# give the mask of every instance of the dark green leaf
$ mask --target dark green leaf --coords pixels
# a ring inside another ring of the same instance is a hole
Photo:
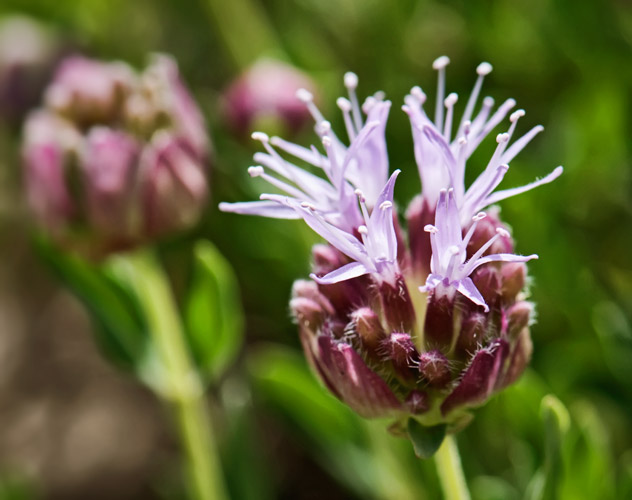
[[[243,339],[243,315],[237,282],[232,269],[227,261],[209,241],[202,241],[196,244],[194,252],[195,258],[192,281],[185,305],[185,323],[193,357],[206,375],[211,379],[218,378],[233,361],[239,350]]]
[[[408,419],[408,434],[414,448],[416,454],[419,458],[426,459],[430,458],[434,455],[441,445],[445,437],[446,431],[446,424],[429,427],[423,426],[413,418]]]
[[[87,262],[75,256],[61,251],[43,239],[38,239],[35,244],[40,256],[59,278],[82,302],[88,310],[94,323],[96,339],[104,352],[113,362],[122,367],[140,372],[148,359],[148,340],[144,323],[133,299],[125,289],[102,267]]]

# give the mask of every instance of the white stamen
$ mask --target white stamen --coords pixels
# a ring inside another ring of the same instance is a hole
[[[497,135],[496,142],[499,144],[508,142],[509,138],[510,138],[508,133],[501,133]]]
[[[301,88],[296,91],[296,97],[301,101],[306,104],[313,101],[313,94],[306,89],[302,88]]]
[[[450,61],[449,57],[444,55],[445,56],[441,56],[434,61],[432,67],[436,70],[444,69],[450,62]]]
[[[458,95],[455,93],[450,93],[443,102],[447,110],[447,114],[445,122],[444,133],[444,137],[446,141],[450,142],[453,114],[454,106],[458,100]]]
[[[358,77],[355,73],[351,72],[347,72],[344,76],[344,86],[348,89],[354,89],[357,87],[358,83]]]
[[[430,224],[428,224],[424,226],[424,231],[429,233],[433,233],[434,234],[438,232],[438,230],[435,225]]]
[[[510,237],[510,233],[505,229],[501,227],[497,227],[499,228],[496,228],[496,233],[500,235],[502,237],[508,238]]]
[[[373,96],[377,102],[381,102],[385,100],[386,94],[384,91],[376,91]]]
[[[351,104],[349,100],[343,97],[339,97],[336,102],[337,106],[344,112],[348,112],[351,111]]]
[[[363,235],[367,235],[368,233],[368,228],[364,225],[360,225],[358,228],[358,232]]]
[[[379,205],[379,209],[384,210],[385,210],[392,207],[393,206],[392,202],[388,201],[384,201]]]
[[[362,127],[362,117],[357,97],[355,90],[358,84],[358,77],[355,73],[351,72],[347,72],[344,76],[344,84],[348,91],[349,97],[350,102],[352,106],[352,112],[353,122],[355,126],[356,132],[357,134]]]
[[[493,69],[492,65],[487,62],[483,62],[478,65],[478,66],[476,70],[477,74],[481,76],[485,76],[489,74]]]
[[[248,168],[248,174],[252,177],[258,177],[264,174],[264,168],[261,166],[252,166]]]
[[[445,93],[445,67],[449,64],[450,60],[447,56],[441,56],[433,62],[433,68],[438,71],[437,96],[435,107],[435,125],[439,131],[443,129],[443,104]]]
[[[321,140],[324,147],[329,148],[332,144],[331,138],[327,136],[323,136]]]
[[[257,131],[251,134],[251,138],[254,140],[259,141],[263,143],[265,143],[269,141],[269,137],[266,133]]]
[[[471,219],[475,222],[477,222],[485,218],[488,215],[484,212],[480,212]]]
[[[423,91],[419,86],[415,86],[411,89],[410,94],[422,105],[424,104],[427,98],[426,94]]]
[[[342,110],[345,126],[350,143],[356,138],[357,132],[351,120],[350,113],[352,109],[352,105],[350,101],[344,97],[340,97],[336,100],[338,107]]]
[[[362,105],[362,110],[365,114],[369,115],[368,114],[374,107],[378,102],[375,97],[371,96],[370,96],[365,99],[365,101]]]
[[[331,130],[331,124],[329,121],[323,120],[317,125],[318,134],[324,135],[330,132]]]
[[[315,211],[316,209],[315,205],[306,201],[302,201],[304,202],[301,202],[301,207],[308,209],[312,211]]]
[[[512,123],[516,122],[519,118],[524,117],[526,113],[525,110],[521,109],[514,111],[510,116],[510,120]]]

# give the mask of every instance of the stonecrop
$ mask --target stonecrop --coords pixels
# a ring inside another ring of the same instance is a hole
[[[534,306],[525,299],[526,262],[537,257],[516,255],[512,238],[492,204],[552,181],[563,172],[560,166],[544,178],[522,187],[497,190],[513,159],[543,128],[536,126],[512,142],[523,109],[510,113],[508,130],[496,135],[497,147],[488,164],[470,186],[465,185],[465,165],[477,146],[499,126],[517,103],[510,98],[494,110],[494,99],[486,96],[477,110],[483,79],[493,69],[487,62],[478,65],[476,82],[458,123],[455,118],[456,93],[445,95],[445,69],[450,60],[443,55],[432,64],[438,72],[438,87],[433,120],[425,113],[426,95],[419,87],[412,88],[402,109],[409,115],[422,190],[406,210],[407,234],[399,225],[393,194],[399,169],[390,174],[384,130],[391,105],[379,91],[360,106],[356,92],[358,76],[348,72],[343,79],[349,95],[336,101],[343,114],[349,145],[344,144],[314,104],[311,94],[303,89],[296,95],[311,111],[322,147],[302,147],[257,131],[252,137],[262,143],[265,153],[254,154],[257,165],[249,168],[251,176],[265,179],[283,194],[261,194],[261,201],[220,204],[223,211],[290,219],[302,219],[329,244],[313,248],[313,279],[295,282],[290,304],[308,360],[329,390],[364,418],[394,417],[393,431],[404,431],[409,418],[425,426],[446,425],[448,432],[455,432],[472,418],[469,411],[517,379],[529,363],[532,347],[529,330]]]

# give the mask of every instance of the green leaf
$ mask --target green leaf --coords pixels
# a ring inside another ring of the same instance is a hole
[[[194,251],[194,263],[192,279],[185,305],[184,320],[193,357],[204,375],[211,380],[217,379],[234,360],[242,344],[244,319],[238,287],[237,280],[229,263],[209,241],[201,241],[196,244]]]
[[[430,458],[434,455],[441,445],[446,435],[446,425],[444,424],[428,427],[421,424],[414,418],[408,419],[408,434],[414,447],[415,453],[419,458],[426,459]]]
[[[545,431],[545,459],[543,467],[537,472],[529,486],[527,497],[533,500],[555,499],[560,498],[559,494],[560,486],[564,480],[562,454],[563,439],[570,427],[570,416],[562,402],[554,396],[549,394],[543,397],[540,406],[541,417],[544,423]]]
[[[97,266],[68,253],[61,251],[44,239],[37,239],[35,243],[37,252],[43,260],[66,286],[78,297],[88,310],[95,326],[94,331],[96,339],[106,356],[117,365],[135,371],[141,371],[151,358],[148,339],[143,319],[132,296],[128,292],[103,266]]]

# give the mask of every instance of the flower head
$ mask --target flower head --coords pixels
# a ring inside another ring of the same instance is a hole
[[[329,244],[315,246],[313,282],[296,281],[290,303],[307,358],[328,389],[363,417],[394,417],[405,434],[408,418],[427,426],[446,425],[449,432],[455,432],[470,420],[469,410],[484,403],[493,394],[517,379],[525,368],[532,352],[528,326],[534,306],[525,300],[526,262],[537,257],[515,255],[513,240],[492,206],[486,214],[480,211],[491,204],[555,179],[561,172],[561,166],[541,180],[524,187],[494,192],[514,156],[542,129],[539,125],[508,146],[523,111],[512,113],[508,132],[498,135],[496,152],[469,189],[464,186],[465,163],[479,143],[496,128],[516,103],[510,99],[492,114],[493,100],[486,98],[477,112],[477,102],[484,76],[492,70],[487,62],[478,66],[479,76],[452,139],[456,94],[444,97],[446,57],[436,59],[434,66],[439,72],[439,87],[434,121],[424,113],[425,94],[416,86],[404,101],[413,129],[414,149],[424,190],[407,209],[407,237],[399,224],[394,203],[394,186],[399,169],[389,177],[384,130],[390,105],[379,93],[367,99],[361,109],[368,115],[364,121],[356,94],[357,77],[350,73],[344,76],[350,97],[338,99],[350,142],[347,147],[333,132],[306,91],[298,94],[313,116],[325,153],[257,133],[267,153],[257,153],[254,158],[280,177],[269,176],[261,165],[250,169],[251,175],[260,176],[284,193],[261,195],[261,201],[220,205],[224,211],[303,220]],[[277,149],[323,171],[324,178],[285,160]]]
[[[166,56],[155,56],[147,69],[138,74],[124,63],[107,63],[81,57],[71,57],[63,61],[45,94],[45,106],[31,115],[25,123],[23,153],[28,199],[38,220],[58,242],[93,257],[99,257],[190,226],[199,216],[207,194],[205,166],[209,146],[201,114],[179,77],[176,62]]]
[[[260,177],[285,193],[288,198],[299,204],[306,202],[329,223],[348,232],[352,232],[363,224],[363,217],[358,207],[355,190],[360,190],[368,207],[373,208],[388,178],[388,162],[384,133],[390,105],[379,96],[367,99],[363,107],[366,114],[366,122],[364,122],[355,91],[358,77],[348,72],[344,77],[350,99],[338,98],[338,103],[343,113],[350,144],[346,147],[332,129],[314,103],[312,93],[302,88],[297,93],[298,99],[304,103],[316,122],[315,129],[319,137],[324,153],[314,146],[308,149],[260,132],[253,133],[253,138],[262,142],[266,153],[257,153],[254,158],[260,164],[248,169],[251,176]],[[300,214],[287,203],[262,195],[262,201],[219,204],[222,210],[235,213],[292,219],[300,218]],[[323,172],[325,178],[300,167],[283,157],[278,150]],[[269,175],[265,169],[271,170],[276,176]]]
[[[461,223],[465,227],[476,213],[497,202],[552,181],[562,173],[562,167],[557,168],[547,176],[526,186],[494,192],[508,170],[510,161],[544,128],[539,124],[509,145],[520,118],[526,114],[521,108],[510,115],[510,125],[507,132],[497,135],[497,148],[482,174],[466,190],[465,183],[466,162],[481,143],[504,119],[516,104],[515,99],[507,99],[493,114],[494,100],[490,97],[485,98],[478,113],[474,114],[484,79],[492,70],[492,66],[484,61],[477,68],[477,78],[461,118],[453,135],[454,110],[459,96],[454,92],[445,97],[445,71],[450,61],[445,55],[434,61],[433,68],[438,71],[438,86],[433,121],[428,117],[424,110],[427,96],[419,86],[414,87],[405,99],[404,111],[409,115],[413,134],[415,155],[423,187],[423,197],[432,208],[436,205],[440,190],[452,187]]]
[[[439,194],[435,217],[435,225],[426,225],[424,230],[430,233],[432,256],[430,265],[431,273],[427,278],[425,285],[419,288],[424,293],[435,289],[439,295],[453,295],[454,291],[459,292],[477,305],[484,307],[485,311],[489,311],[489,307],[469,276],[481,265],[491,262],[525,262],[532,259],[537,259],[537,255],[521,256],[507,253],[482,256],[500,236],[509,237],[509,233],[503,228],[497,228],[497,234],[491,238],[481,246],[466,260],[466,251],[470,240],[476,229],[478,222],[487,215],[481,212],[473,218],[473,222],[465,235],[462,235],[453,188],[449,190],[442,189]]]

